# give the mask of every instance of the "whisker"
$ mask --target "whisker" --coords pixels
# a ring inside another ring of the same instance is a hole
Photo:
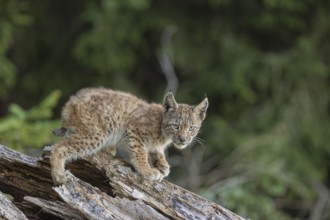
[[[203,139],[196,137],[191,141],[190,145],[194,146],[199,145],[203,146],[205,144],[203,144],[205,141]]]
[[[193,139],[202,143],[206,143],[204,142],[206,141],[198,137],[196,137]]]

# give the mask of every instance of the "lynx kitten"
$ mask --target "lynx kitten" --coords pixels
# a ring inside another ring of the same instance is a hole
[[[166,160],[164,153],[165,148],[172,143],[177,149],[182,149],[192,142],[192,141],[197,134],[206,115],[206,111],[208,107],[208,101],[206,97],[200,104],[194,106],[183,104],[177,104],[171,91],[165,96],[163,106],[158,104],[149,104],[138,98],[132,95],[125,93],[102,88],[86,88],[73,95],[65,105],[62,112],[62,128],[54,130],[54,134],[59,135],[65,135],[66,137],[52,146],[51,157],[52,177],[55,184],[61,184],[72,178],[72,174],[67,170],[65,170],[65,164],[70,161],[97,153],[103,149],[115,155],[117,147],[122,147],[126,149],[130,158],[131,163],[139,174],[145,178],[151,180],[161,180],[169,174],[170,168]]]

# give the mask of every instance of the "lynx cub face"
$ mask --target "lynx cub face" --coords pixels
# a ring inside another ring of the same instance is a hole
[[[164,151],[172,142],[176,148],[182,149],[191,143],[197,134],[206,115],[206,111],[208,107],[208,101],[206,97],[200,104],[194,106],[185,104],[177,104],[172,93],[168,93],[164,99],[163,106],[158,104],[150,104],[128,93],[102,88],[87,88],[79,91],[74,95],[70,99],[63,108],[62,113],[62,128],[53,130],[54,135],[66,137],[53,145],[50,159],[52,176],[55,184],[58,185],[72,179],[72,174],[65,167],[66,163],[77,159],[95,154],[102,150],[115,155],[117,147],[123,147],[127,152],[130,158],[130,162],[138,173],[144,178],[148,180],[156,180],[160,181],[170,173],[170,167],[166,159]]]
[[[172,140],[175,147],[179,149],[182,149],[189,145],[197,134],[206,115],[206,111],[208,107],[208,101],[206,97],[199,105],[195,106],[184,104],[177,104],[174,98],[172,93],[168,93],[165,97],[164,104],[164,117],[162,125],[165,134],[172,137]]]

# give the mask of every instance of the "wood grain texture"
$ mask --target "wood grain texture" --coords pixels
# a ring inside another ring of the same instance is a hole
[[[58,201],[51,201],[39,198],[32,197],[28,196],[25,196],[23,200],[27,202],[41,208],[43,212],[47,213],[51,215],[56,216],[62,219],[69,220],[75,219],[76,220],[82,220],[86,219],[85,217],[76,210],[72,208],[65,203]]]
[[[27,218],[22,211],[17,208],[7,197],[0,192],[0,219],[6,219],[10,220],[14,219],[27,220]]]
[[[135,172],[131,166],[122,160],[104,152],[84,160],[80,160],[70,164],[66,167],[78,178],[54,188],[50,174],[49,157],[50,147],[45,147],[43,156],[39,158],[27,156],[0,145],[0,191],[10,194],[14,198],[12,205],[26,215],[27,219],[134,219],[203,219],[226,220],[242,220],[244,219],[221,206],[173,184],[165,180],[161,182],[149,181],[144,180]]]

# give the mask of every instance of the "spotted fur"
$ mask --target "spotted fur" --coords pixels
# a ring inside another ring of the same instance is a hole
[[[53,180],[56,185],[61,184],[72,178],[72,174],[65,169],[65,163],[97,153],[101,150],[105,150],[115,155],[117,147],[123,147],[128,153],[132,164],[140,175],[149,180],[161,180],[168,175],[170,171],[170,167],[165,158],[164,151],[171,143],[179,149],[183,149],[192,142],[194,138],[197,134],[206,115],[206,111],[208,107],[208,101],[206,97],[200,104],[195,106],[176,103],[173,95],[170,91],[165,97],[162,105],[152,103],[150,104],[130,94],[103,88],[87,88],[79,91],[74,95],[70,99],[65,105],[62,111],[62,128],[53,130],[53,134],[66,137],[52,146],[51,159],[52,174]]]

